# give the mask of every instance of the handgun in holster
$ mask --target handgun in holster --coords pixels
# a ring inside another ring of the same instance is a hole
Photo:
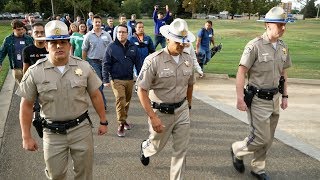
[[[284,76],[281,76],[279,82],[278,88],[280,93],[283,94],[284,92],[284,88],[285,80]]]
[[[43,138],[43,125],[44,119],[42,118],[41,117],[39,112],[34,112],[34,117],[32,123],[36,130],[40,138]]]
[[[244,89],[244,100],[248,108],[250,108],[252,103],[253,98],[255,94],[255,91],[247,86],[248,87]]]

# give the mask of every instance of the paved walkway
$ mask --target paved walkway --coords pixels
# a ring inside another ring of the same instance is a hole
[[[188,154],[186,172],[186,179],[253,179],[249,172],[250,157],[245,158],[245,164],[247,168],[244,174],[238,174],[232,167],[229,149],[232,142],[241,139],[247,135],[247,125],[235,118],[233,113],[228,114],[220,110],[231,111],[232,107],[215,100],[197,90],[196,89],[194,96],[193,108],[191,112],[192,121],[190,146]],[[109,110],[107,116],[110,123],[108,135],[102,136],[97,136],[96,132],[97,128],[93,128],[95,145],[94,174],[94,179],[169,179],[169,171],[171,151],[171,143],[168,143],[162,152],[152,157],[149,166],[145,167],[141,164],[138,157],[140,142],[148,136],[148,128],[145,115],[136,95],[134,95],[132,101],[129,112],[129,121],[134,123],[135,127],[127,133],[125,138],[120,138],[116,136],[116,117],[114,105],[114,98],[110,89],[106,89],[105,92],[108,99]],[[8,180],[15,179],[19,180],[46,179],[43,172],[44,166],[41,139],[37,138],[41,149],[37,152],[28,152],[23,150],[21,146],[21,134],[18,117],[18,113],[20,98],[13,94],[8,113],[7,119],[0,119],[0,122],[6,121],[2,138],[2,144],[0,152],[0,179]],[[319,179],[320,175],[320,161],[305,154],[275,139],[270,151],[267,163],[267,169],[272,179]],[[98,118],[91,106],[89,111],[96,127],[98,123]],[[4,113],[4,105],[1,105],[0,114]],[[69,170],[68,176],[71,180],[72,174]],[[33,134],[36,138],[36,133],[34,130]],[[7,94],[7,99],[12,95]],[[73,168],[70,163],[69,169]],[[202,84],[199,80],[198,85]]]

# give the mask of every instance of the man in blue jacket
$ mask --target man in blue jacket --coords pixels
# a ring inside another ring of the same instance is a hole
[[[164,36],[160,33],[160,27],[166,24],[166,22],[169,18],[169,9],[168,5],[165,6],[166,12],[166,16],[164,17],[163,13],[158,11],[159,10],[159,6],[157,5],[154,6],[153,18],[155,26],[154,29],[155,40],[155,44],[154,46],[156,50],[158,44],[160,43],[163,49],[166,45],[166,40]]]
[[[139,59],[139,54],[137,46],[136,46],[128,40],[128,29],[126,25],[120,24],[117,29],[117,37],[114,42],[110,43],[106,51],[105,57],[102,63],[102,73],[104,86],[109,87],[111,86],[116,99],[116,106],[117,120],[119,124],[117,134],[120,138],[125,136],[125,130],[129,130],[133,127],[126,122],[130,101],[132,96],[132,92],[134,83],[133,78],[133,66],[135,66],[139,74],[142,64]]]
[[[5,38],[3,43],[1,47],[0,48],[0,73],[2,68],[2,63],[6,56],[7,55],[8,55],[10,64],[10,67],[12,70],[13,75],[17,83],[20,83],[23,75],[22,67],[23,68],[22,54],[23,50],[25,47],[33,44],[33,40],[32,37],[28,36],[29,35],[24,34],[24,25],[21,21],[17,20],[13,20],[11,23],[12,29],[13,29],[13,33]]]
[[[153,43],[153,42],[150,36],[146,35],[144,32],[144,26],[143,22],[140,21],[136,23],[135,27],[135,31],[136,31],[130,39],[129,39],[131,43],[135,44],[138,48],[139,54],[139,58],[141,62],[142,65],[143,63],[145,58],[150,54],[156,51],[155,50]],[[134,69],[134,72],[137,77],[138,75],[138,73],[136,71],[136,69]]]

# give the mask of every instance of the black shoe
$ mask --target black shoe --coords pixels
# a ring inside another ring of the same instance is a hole
[[[145,157],[143,153],[142,146],[142,145],[145,140],[144,141],[143,140],[141,144],[140,159],[141,163],[145,166],[147,166],[148,165],[150,160],[149,157]]]
[[[244,161],[239,159],[234,155],[233,150],[231,146],[231,153],[233,165],[236,170],[240,173],[243,173],[245,171],[245,167],[243,162]]]
[[[265,172],[258,174],[252,171],[251,170],[251,174],[257,178],[259,180],[270,180],[270,178]]]

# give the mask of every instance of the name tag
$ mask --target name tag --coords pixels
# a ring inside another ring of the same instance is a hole
[[[209,34],[209,37],[212,37],[212,34]]]
[[[107,40],[109,39],[105,36],[102,36],[101,39],[103,40]]]
[[[21,61],[22,57],[21,59],[21,54],[17,54],[17,60],[20,61]]]
[[[24,45],[25,43],[25,41],[20,41],[20,44]]]
[[[134,44],[139,45],[139,42],[135,42]]]

